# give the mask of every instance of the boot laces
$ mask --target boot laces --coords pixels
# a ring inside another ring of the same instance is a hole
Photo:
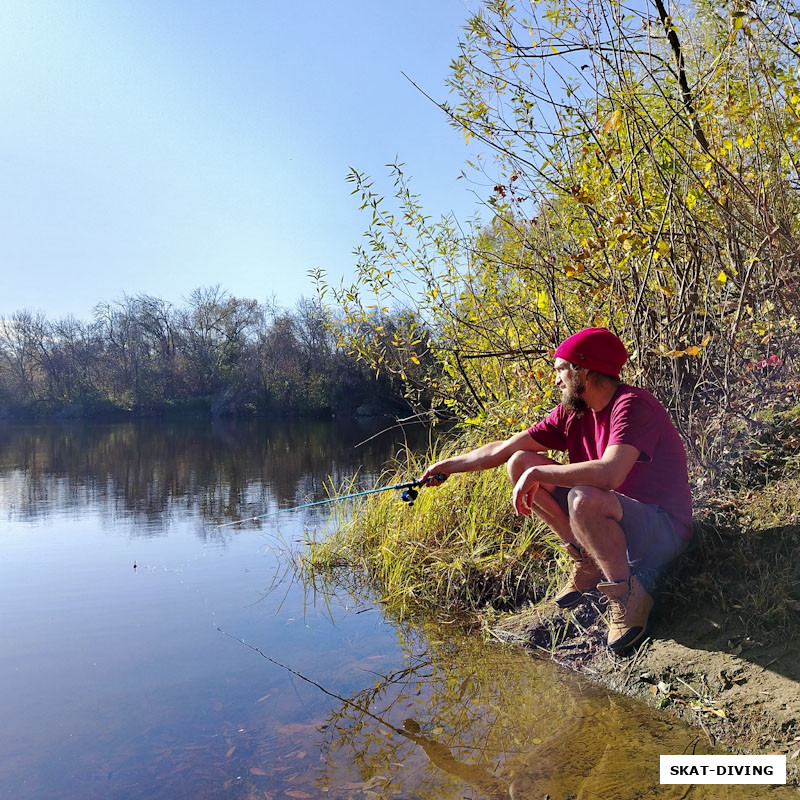
[[[610,617],[612,622],[621,624],[625,622],[627,607],[626,603],[630,596],[630,591],[619,597],[613,597],[606,595],[602,595],[600,599],[601,603],[608,606]]]
[[[626,606],[621,601],[619,598],[607,598],[611,619],[615,623],[623,623],[625,619]]]

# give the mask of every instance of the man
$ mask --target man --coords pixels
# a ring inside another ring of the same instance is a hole
[[[608,647],[619,653],[643,639],[653,601],[646,588],[649,578],[684,551],[692,535],[692,512],[685,452],[678,433],[661,403],[648,391],[621,383],[618,374],[629,356],[621,340],[605,328],[587,328],[567,338],[555,351],[556,386],[562,390],[561,402],[544,420],[504,441],[493,442],[429,466],[419,482],[438,486],[449,474],[492,468],[505,463],[513,486],[513,506],[520,515],[536,514],[560,536],[574,564],[568,583],[556,594],[555,602],[564,609],[581,603],[584,593],[597,589],[608,598],[610,609]],[[569,464],[557,464],[543,453],[547,450],[568,451]]]

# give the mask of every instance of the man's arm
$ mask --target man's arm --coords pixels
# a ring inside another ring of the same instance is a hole
[[[419,480],[420,483],[429,483],[434,486],[441,482],[433,477],[439,475],[447,476],[455,473],[484,470],[496,467],[507,462],[514,453],[522,450],[534,452],[540,452],[546,449],[532,438],[528,431],[522,431],[504,440],[491,442],[468,452],[442,460],[428,467]]]
[[[610,445],[600,459],[572,464],[548,464],[530,467],[522,473],[513,490],[512,503],[518,514],[526,515],[531,513],[533,498],[542,483],[570,488],[580,485],[591,486],[606,490],[615,490],[621,485],[638,459],[640,451],[631,445]]]
[[[570,488],[580,484],[608,490],[615,490],[622,484],[639,457],[640,451],[632,445],[619,444],[609,446],[600,459],[563,465],[557,464],[532,467],[524,474],[531,473],[532,480]]]

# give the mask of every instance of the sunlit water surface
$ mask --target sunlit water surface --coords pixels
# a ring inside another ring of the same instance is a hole
[[[8,426],[0,428],[0,583],[3,599],[3,644],[0,650],[0,796],[11,798],[342,798],[612,798],[767,797],[759,787],[660,786],[658,754],[708,750],[697,734],[629,701],[610,695],[525,654],[431,623],[412,628],[385,618],[378,602],[356,601],[341,590],[320,592],[303,585],[295,566],[304,530],[322,536],[328,514],[323,510],[284,513],[250,525],[218,528],[219,523],[323,498],[329,475],[337,487],[358,471],[358,486],[372,486],[384,461],[398,450],[397,430],[369,440],[377,428],[335,421],[310,423],[155,423],[82,426]]]

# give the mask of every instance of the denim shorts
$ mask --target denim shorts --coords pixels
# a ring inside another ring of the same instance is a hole
[[[689,542],[679,535],[668,512],[658,505],[644,503],[615,492],[623,511],[622,519],[618,522],[624,533],[627,544],[628,560],[632,571],[638,574],[647,573],[656,573],[676,558],[686,549]],[[554,487],[553,496],[564,512],[568,514],[568,494],[570,490],[565,487]]]

